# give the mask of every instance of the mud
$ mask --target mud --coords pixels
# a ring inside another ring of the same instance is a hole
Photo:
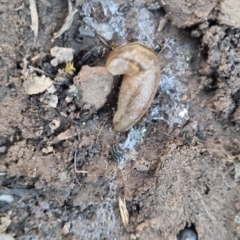
[[[239,214],[240,145],[239,94],[240,90],[239,71],[239,43],[240,31],[233,15],[226,6],[226,2],[211,1],[196,1],[188,3],[180,0],[178,5],[171,1],[131,1],[109,0],[107,5],[103,0],[86,1],[78,0],[72,4],[78,11],[69,30],[52,42],[53,34],[60,29],[68,13],[68,3],[62,0],[36,1],[39,17],[39,34],[36,39],[31,29],[31,19],[28,1],[16,0],[10,2],[0,0],[0,64],[1,68],[0,97],[1,108],[0,115],[0,196],[9,195],[13,197],[13,201],[0,201],[0,237],[7,236],[11,239],[70,239],[181,239],[182,229],[189,227],[197,231],[198,239],[240,239]],[[139,40],[157,52],[161,67],[161,75],[157,94],[149,110],[139,122],[127,133],[118,133],[113,130],[112,119],[116,109],[120,78],[116,78],[107,102],[97,111],[86,105],[78,106],[75,100],[66,101],[73,83],[73,76],[61,75],[64,64],[52,68],[50,50],[53,46],[74,48],[74,64],[78,67],[76,75],[83,65],[94,66],[103,66],[112,46]],[[23,85],[26,69],[29,65],[42,70],[57,82],[55,94],[58,98],[57,107],[50,107],[44,100],[49,92],[29,96],[24,91]],[[123,227],[118,205],[118,197],[126,199],[130,222],[127,228]],[[167,20],[159,29],[159,25],[163,16],[167,16]],[[91,50],[91,56],[85,59],[81,58]],[[239,5],[232,0],[232,5],[236,10]],[[226,23],[227,14],[232,14],[232,18]]]

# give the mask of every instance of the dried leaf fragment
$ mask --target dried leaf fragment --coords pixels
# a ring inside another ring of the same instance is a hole
[[[165,16],[160,20],[159,25],[157,30],[158,32],[162,31],[165,26],[167,22],[167,17]]]
[[[61,133],[57,136],[57,139],[60,141],[68,139],[74,136],[76,136],[76,133],[71,129],[67,129],[67,130]]]
[[[32,77],[25,81],[24,80],[23,86],[27,94],[32,95],[41,93],[48,89],[53,83],[53,81],[49,78],[42,75],[41,77],[37,76]]]
[[[123,201],[119,196],[119,205],[120,213],[123,224],[126,229],[129,223],[129,215],[126,205],[125,197]]]

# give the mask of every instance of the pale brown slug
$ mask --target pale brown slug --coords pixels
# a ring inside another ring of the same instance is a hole
[[[124,132],[130,129],[136,122],[140,120],[150,106],[153,100],[158,88],[160,73],[160,66],[158,58],[152,50],[143,44],[138,42],[134,42],[115,48],[108,57],[106,64],[107,70],[113,75],[123,75],[118,101],[118,107],[113,119],[113,124],[116,131]]]

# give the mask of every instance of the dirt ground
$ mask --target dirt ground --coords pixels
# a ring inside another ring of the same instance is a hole
[[[53,40],[53,36],[62,26],[68,15],[69,4],[67,0],[37,0],[38,24],[38,36],[34,36],[31,26],[31,14],[28,0],[0,0],[0,105],[0,239],[38,240],[121,239],[170,239],[184,240],[180,233],[185,228],[195,229],[199,240],[220,239],[229,240],[240,239],[240,104],[240,26],[238,18],[240,6],[237,0],[207,1],[105,0],[80,0],[72,1],[73,10],[77,9],[70,28],[59,37]],[[73,83],[73,77],[77,75],[82,65],[94,66],[104,66],[111,47],[134,41],[142,42],[155,51],[160,61],[161,72],[158,91],[150,108],[141,120],[126,133],[114,132],[112,120],[117,107],[117,99],[121,77],[116,77],[106,103],[97,110],[86,105],[78,106],[74,98],[70,101],[65,100]],[[53,107],[46,102],[46,92],[32,95],[27,94],[23,86],[27,72],[32,67],[43,70],[34,74],[50,76],[54,82],[57,105]],[[58,73],[66,64],[52,67],[50,51],[54,46],[72,48],[74,52],[74,62],[76,69],[74,76],[69,74],[62,83]],[[129,217],[128,227],[123,225],[118,204],[119,198],[125,199]],[[117,154],[118,158],[112,156],[112,149],[123,145]],[[88,51],[92,53],[89,58],[83,57]]]

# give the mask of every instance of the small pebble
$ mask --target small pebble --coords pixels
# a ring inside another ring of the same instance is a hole
[[[193,37],[197,37],[195,38],[201,37],[202,34],[201,31],[197,30],[192,30],[191,35]]]
[[[61,172],[63,173],[59,173],[58,175],[61,182],[68,180],[67,179],[67,172]]]
[[[154,49],[154,51],[159,52],[160,52],[162,48],[161,45],[157,44]]]
[[[71,62],[73,60],[73,56],[74,50],[70,48],[57,47],[53,47],[55,48],[50,49],[51,55],[56,58],[51,60],[51,65],[55,67],[56,66],[60,63]]]
[[[195,231],[191,229],[185,229],[182,231],[181,238],[180,236],[179,240],[197,240],[197,236]]]
[[[42,149],[42,153],[47,154],[54,152],[54,150],[52,146],[47,146],[47,147]]]
[[[146,7],[150,10],[157,10],[161,8],[161,6],[159,2],[157,1],[153,2],[148,2],[146,3]]]
[[[58,103],[58,96],[56,95],[50,95],[48,98],[48,105],[51,107],[56,108]]]
[[[60,122],[61,124],[60,120],[54,119],[50,124],[49,122],[49,126],[50,128],[52,133],[58,128],[60,127]]]
[[[5,146],[1,146],[0,149],[0,154],[6,153],[7,149],[7,147]]]
[[[13,201],[15,199],[10,195],[0,195],[0,201],[1,201],[9,203]]]
[[[79,29],[79,32],[82,36],[95,37],[95,33],[89,26],[83,27],[85,26],[81,26]]]
[[[62,234],[65,235],[69,234],[71,226],[71,222],[67,222],[67,224],[66,222],[62,229]]]

